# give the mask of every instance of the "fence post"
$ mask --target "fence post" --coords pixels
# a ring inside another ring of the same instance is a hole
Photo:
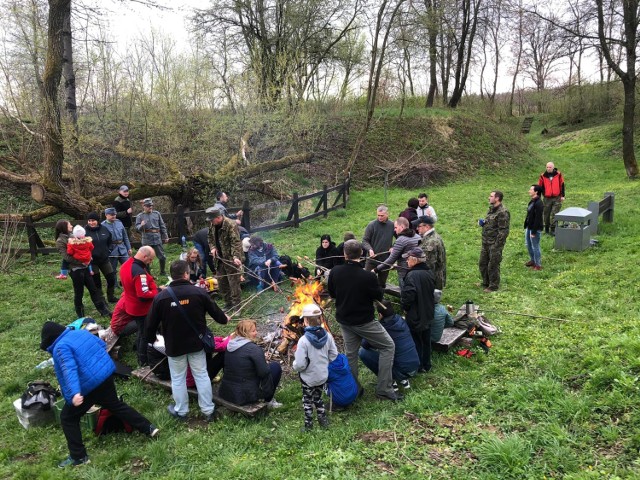
[[[599,202],[592,201],[588,203],[587,210],[591,211],[590,221],[590,225],[591,235],[598,235],[599,211]]]
[[[610,201],[609,208],[604,212],[603,217],[603,221],[609,223],[613,222],[614,208],[614,204],[615,194],[612,192],[605,192],[604,197],[606,198],[610,198]]]
[[[293,219],[295,229],[298,228],[300,223],[299,220],[299,205],[298,198],[299,196],[297,192],[294,192],[292,196],[292,204],[286,221]]]
[[[176,211],[176,220],[178,232],[178,242],[181,243],[182,241],[182,237],[185,236],[186,238],[186,233],[185,224],[186,224],[184,212],[185,210],[184,206],[178,203]]]
[[[250,222],[250,209],[251,211],[250,205],[248,200],[244,200],[242,206],[242,210],[243,214],[241,224],[249,233],[251,231]]]
[[[30,253],[32,262],[36,260],[37,256],[37,243],[36,241],[37,233],[33,225],[33,218],[29,215],[24,215],[24,219],[26,227],[28,239]]]
[[[323,198],[322,196],[323,208],[324,214],[322,215],[326,218],[328,214],[328,188],[326,184],[323,187]]]
[[[350,173],[345,181],[344,181],[342,193],[343,199],[343,208],[347,209],[347,196],[349,192],[350,184]]]

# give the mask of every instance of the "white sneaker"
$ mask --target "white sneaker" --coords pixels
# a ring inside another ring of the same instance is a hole
[[[275,398],[274,398],[267,404],[269,409],[275,409],[279,408],[283,406],[283,404],[275,400]]]

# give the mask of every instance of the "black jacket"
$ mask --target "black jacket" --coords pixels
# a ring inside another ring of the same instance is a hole
[[[208,242],[209,227],[205,227],[197,231],[192,237],[192,241],[201,245],[206,255],[209,255],[210,249]]]
[[[404,280],[404,284],[401,293],[401,301],[402,307],[406,314],[405,318],[409,327],[412,332],[420,332],[429,329],[434,317],[434,307],[435,309],[434,294],[435,284],[433,272],[427,268],[424,263],[419,263],[409,270]]]
[[[225,353],[225,360],[224,373],[219,390],[219,395],[224,399],[237,405],[244,405],[257,402],[258,400],[272,397],[275,390],[268,365],[265,359],[264,352],[259,346],[249,341],[235,350],[233,343],[246,340],[241,337],[237,337],[229,342],[228,349]]]
[[[166,355],[173,357],[197,352],[203,349],[202,343],[193,329],[186,320],[177,307],[169,292],[165,289],[154,298],[152,306],[145,321],[145,340],[151,344],[155,340],[158,327],[164,336],[166,351]],[[227,317],[211,298],[205,290],[190,284],[189,280],[176,280],[171,283],[171,287],[182,306],[183,311],[196,327],[200,333],[204,333],[206,326],[206,312],[218,323],[227,324]]]
[[[525,216],[524,228],[535,232],[543,230],[543,212],[544,208],[542,200],[538,197],[529,201],[529,205],[528,203],[526,218]]]
[[[88,225],[84,227],[86,231],[86,235],[92,238],[94,246],[94,250],[92,252],[92,264],[98,265],[108,260],[112,247],[112,237],[110,231],[103,225],[99,223],[97,227],[93,228]]]
[[[328,280],[328,289],[331,297],[336,300],[336,319],[340,324],[349,325],[362,325],[374,320],[374,309],[373,304],[374,300],[382,300],[383,292],[378,283],[376,275],[372,272],[365,271],[358,262],[348,261],[343,265],[338,265],[331,270]]]
[[[330,242],[329,248],[326,249],[321,246],[317,247],[316,254],[315,263],[320,266],[330,270],[335,266],[339,264],[339,260],[340,253],[337,248],[335,242]]]
[[[116,210],[116,218],[120,220],[127,229],[132,226],[132,215],[127,212],[128,209],[131,208],[131,203],[130,199],[118,195],[113,201],[112,205]]]

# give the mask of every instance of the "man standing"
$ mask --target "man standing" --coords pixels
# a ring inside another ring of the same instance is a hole
[[[437,220],[437,216],[435,211],[433,207],[429,205],[428,200],[428,195],[425,193],[420,193],[418,196],[419,206],[418,204],[417,213],[418,217],[425,216],[431,217],[435,223]]]
[[[489,198],[490,207],[485,219],[481,219],[477,222],[482,229],[482,247],[479,262],[479,267],[482,278],[482,285],[487,293],[498,290],[500,283],[500,265],[502,258],[502,253],[509,232],[510,224],[510,216],[509,212],[502,203],[503,197],[503,192],[495,190],[491,192]]]
[[[143,366],[148,363],[147,356],[147,343],[144,339],[144,321],[152,305],[152,301],[158,292],[158,288],[148,268],[155,257],[155,252],[151,246],[142,246],[136,253],[134,257],[129,258],[122,266],[120,270],[120,277],[123,289],[124,305],[126,314],[131,316],[138,326],[138,334],[136,340],[136,348],[139,365]]]
[[[421,371],[428,372],[431,368],[431,337],[430,330],[434,315],[434,277],[432,271],[428,269],[425,263],[425,255],[421,247],[415,247],[403,255],[407,260],[410,269],[405,279],[404,286],[401,292],[401,300],[402,308],[406,312],[405,319],[412,335],[421,364]]]
[[[376,392],[379,399],[395,401],[403,399],[402,395],[395,393],[392,384],[392,368],[394,359],[395,347],[393,340],[379,322],[374,321],[374,313],[373,302],[382,300],[383,292],[372,273],[363,270],[359,263],[360,256],[362,251],[362,245],[355,240],[348,240],[344,246],[345,264],[336,266],[330,271],[328,282],[328,291],[336,303],[336,319],[340,326],[344,341],[345,351],[354,378],[358,381],[358,351],[363,339],[379,352],[379,365]]]
[[[398,278],[400,287],[402,290],[404,279],[408,271],[408,266],[406,261],[403,256],[404,253],[413,247],[418,246],[420,242],[420,238],[410,226],[409,221],[404,217],[398,217],[394,223],[394,230],[397,238],[391,250],[389,257],[382,263],[377,266],[375,271],[379,272],[384,269],[390,269],[394,262],[397,262]]]
[[[139,431],[153,438],[158,435],[159,429],[137,411],[125,403],[118,397],[112,375],[115,371],[115,365],[107,352],[105,342],[85,330],[72,330],[53,322],[46,322],[42,327],[40,348],[47,351],[52,355],[56,375],[63,395],[66,402],[60,414],[61,425],[68,445],[69,457],[57,465],[62,468],[90,463],[82,438],[80,419],[94,404],[98,404]]]
[[[110,232],[112,241],[112,248],[109,257],[114,272],[117,272],[118,263],[123,264],[131,256],[132,251],[127,232],[123,223],[117,219],[117,213],[115,208],[111,207],[105,209],[106,220],[101,223]]]
[[[166,275],[165,267],[166,261],[162,243],[168,243],[168,233],[164,222],[160,213],[153,210],[153,201],[150,197],[143,200],[143,211],[136,216],[136,229],[141,233],[142,237],[141,244],[149,246],[153,249],[160,263],[160,275]]]
[[[389,221],[388,208],[382,205],[377,208],[377,219],[369,223],[365,229],[362,244],[363,248],[369,253],[365,263],[365,270],[370,271],[388,258],[393,239],[394,229],[394,224]],[[387,269],[380,271],[376,271],[379,285],[384,289],[389,272]]]
[[[169,405],[168,410],[173,417],[179,420],[185,419],[189,409],[189,402],[186,381],[187,368],[190,368],[195,381],[198,394],[198,403],[207,422],[215,420],[211,383],[207,371],[207,360],[199,334],[206,333],[206,312],[218,323],[226,324],[228,319],[211,298],[206,291],[191,284],[189,280],[189,267],[186,261],[178,260],[170,264],[171,284],[155,297],[145,325],[145,339],[147,343],[154,343],[159,325],[164,336],[166,352],[171,377],[172,393],[175,404]]]
[[[209,229],[208,241],[215,264],[221,293],[225,299],[225,312],[238,306],[241,300],[241,272],[243,252],[237,225],[234,221],[224,216],[222,211],[214,207],[206,209],[207,220],[211,222]]]
[[[418,218],[412,225],[422,238],[421,246],[426,258],[425,261],[427,267],[434,273],[435,279],[435,288],[442,290],[446,284],[446,250],[441,236],[435,231],[434,224],[435,220],[429,216],[423,216]]]
[[[129,189],[127,185],[121,185],[118,191],[118,196],[114,200],[112,205],[116,212],[116,216],[122,223],[126,229],[129,235],[132,224],[132,211],[131,202],[129,198]]]
[[[555,231],[556,225],[555,220],[555,216],[560,209],[565,198],[565,185],[563,175],[554,167],[554,163],[548,162],[546,165],[546,170],[539,177],[538,185],[543,188],[544,204],[544,225],[545,233],[555,235]]]
[[[227,209],[227,205],[229,198],[227,193],[220,191],[216,195],[216,203],[213,208],[215,208],[221,211],[225,217],[229,218],[233,220],[236,220],[239,225],[244,211],[240,210],[234,214],[228,213]]]
[[[542,270],[541,261],[540,238],[542,233],[543,223],[543,205],[540,199],[542,188],[538,185],[532,185],[529,190],[530,201],[528,205],[524,224],[525,232],[525,243],[527,247],[530,259],[525,266],[534,268],[532,270]]]

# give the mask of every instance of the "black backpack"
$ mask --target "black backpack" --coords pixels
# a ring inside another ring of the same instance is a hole
[[[22,408],[24,409],[48,411],[52,408],[60,394],[59,391],[52,387],[50,383],[44,381],[39,380],[29,383],[27,389],[21,398]]]

